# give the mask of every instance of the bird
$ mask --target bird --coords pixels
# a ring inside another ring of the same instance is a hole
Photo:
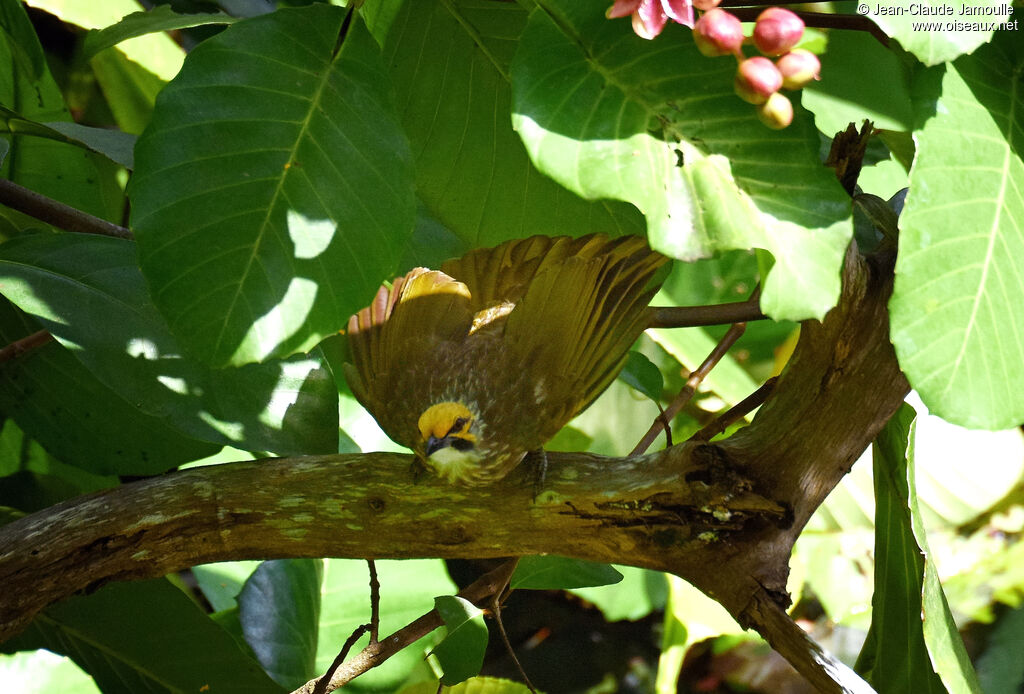
[[[656,271],[668,260],[637,236],[610,237],[594,234],[576,238],[538,235],[476,250],[443,263],[439,271],[418,267],[379,289],[372,303],[349,318],[346,331],[351,357],[343,368],[352,393],[392,440],[412,450],[420,461],[448,482],[469,486],[489,485],[505,477],[529,452],[539,450],[570,420],[589,406],[612,382],[624,366],[630,348],[651,321],[650,301],[664,277]]]

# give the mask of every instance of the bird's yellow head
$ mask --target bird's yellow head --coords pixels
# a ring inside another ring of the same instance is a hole
[[[477,420],[472,411],[465,405],[459,402],[445,401],[433,405],[423,412],[418,421],[418,426],[422,439],[423,453],[427,463],[433,467],[441,476],[453,481],[469,477],[469,468],[479,462],[482,456],[477,447]]]

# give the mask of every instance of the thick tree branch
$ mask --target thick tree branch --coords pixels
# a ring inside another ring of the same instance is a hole
[[[77,591],[89,591],[109,581],[157,576],[203,562],[272,557],[489,557],[549,553],[649,567],[680,575],[720,602],[744,625],[754,628],[824,692],[851,691],[836,682],[819,652],[793,636],[795,627],[782,611],[791,545],[814,510],[848,470],[902,400],[908,388],[889,342],[886,303],[891,289],[892,257],[867,262],[851,250],[847,260],[841,304],[822,322],[806,321],[795,354],[752,424],[726,440],[714,443],[688,442],[648,456],[612,459],[582,454],[548,454],[549,471],[544,492],[535,499],[529,464],[493,487],[464,489],[428,476],[414,483],[407,456],[383,453],[267,460],[189,469],[66,502],[0,528],[0,584],[6,588],[0,608],[0,640],[19,632],[40,609]]]

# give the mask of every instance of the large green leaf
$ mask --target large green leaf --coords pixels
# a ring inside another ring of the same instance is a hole
[[[238,598],[240,625],[246,641],[265,670],[275,682],[289,689],[297,688],[318,674],[315,669],[323,566],[322,560],[304,559],[264,561],[246,582]]]
[[[902,217],[895,285],[890,305],[893,341],[902,369],[931,412],[963,426],[994,429],[1016,426],[1024,420],[1024,279],[1024,232],[1024,166],[1020,143],[1024,133],[1024,85],[1019,76],[1024,64],[1024,45],[1014,32],[1003,32],[990,44],[944,68],[933,68],[920,75],[917,82],[918,116],[924,126],[916,135],[917,153],[911,173],[911,182]]]
[[[4,647],[43,648],[69,656],[93,677],[105,694],[137,694],[144,692],[178,694],[192,694],[203,691],[244,694],[275,694],[284,690],[269,679],[257,663],[239,649],[232,637],[213,622],[183,593],[164,579],[113,583],[88,596],[75,597],[50,607],[36,618],[27,630]]]
[[[180,74],[161,92],[153,119],[136,146],[136,171],[129,188],[142,267],[156,304],[183,345],[214,364],[240,364],[303,351],[343,327],[349,315],[366,303],[384,277],[393,272],[413,225],[415,212],[409,149],[390,102],[389,83],[376,43],[358,18],[346,23],[346,10],[319,4],[289,9],[238,22],[191,51]]]
[[[536,167],[587,199],[609,198],[630,201],[645,214],[651,246],[675,258],[691,259],[729,248],[761,247],[773,253],[775,265],[763,286],[762,308],[775,318],[821,317],[837,301],[841,260],[852,231],[849,201],[832,173],[820,165],[818,134],[806,112],[799,108],[795,123],[783,131],[770,131],[758,122],[753,107],[739,100],[733,92],[734,60],[701,57],[682,27],[670,27],[655,41],[642,41],[625,22],[606,21],[601,4],[559,0],[544,0],[532,14],[512,67],[514,122]]]
[[[24,355],[0,369],[0,412],[14,419],[23,430],[60,461],[99,474],[145,475],[162,473],[183,463],[214,454],[218,447],[183,436],[163,422],[162,418],[143,413],[97,379],[66,348],[51,342]],[[0,343],[6,344],[36,332],[41,327],[17,311],[6,299],[0,299]]]
[[[527,20],[527,12],[515,3],[498,3],[488,0],[420,0],[403,3],[395,14],[391,3],[367,3],[366,10],[374,13],[369,24],[380,42],[396,88],[398,109],[415,157],[417,193],[435,218],[472,246],[494,245],[506,239],[534,234],[640,233],[644,222],[631,206],[615,201],[586,202],[541,174],[531,165],[521,142],[512,129],[509,68],[519,35]]]
[[[916,412],[906,404],[890,419],[874,445],[874,466],[876,509],[875,555],[876,561],[872,624],[856,667],[877,688],[884,686],[886,692],[980,692],[980,688],[942,591],[934,561],[929,552],[916,496],[914,473],[914,421]]]
[[[140,409],[193,436],[218,443],[284,454],[333,453],[337,446],[337,396],[332,377],[315,353],[277,362],[216,370],[184,354],[149,300],[132,242],[100,236],[40,234],[12,240],[0,246],[0,292],[22,309],[36,316],[97,378]]]
[[[935,65],[973,51],[991,39],[994,30],[1006,34],[1015,34],[1017,29],[1009,30],[1005,27],[995,28],[1007,19],[1005,11],[1011,5],[1003,0],[959,0],[955,3],[944,0],[926,0],[909,4],[890,0],[874,0],[870,2],[860,0],[856,3],[840,3],[841,10],[852,12],[855,6],[858,14],[866,15],[888,35],[898,40],[900,45],[927,65]],[[960,15],[972,11],[978,15]]]

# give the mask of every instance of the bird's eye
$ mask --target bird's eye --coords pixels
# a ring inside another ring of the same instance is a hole
[[[461,433],[466,427],[468,423],[468,418],[464,417],[458,417],[454,422],[447,435],[451,435],[457,433]]]

